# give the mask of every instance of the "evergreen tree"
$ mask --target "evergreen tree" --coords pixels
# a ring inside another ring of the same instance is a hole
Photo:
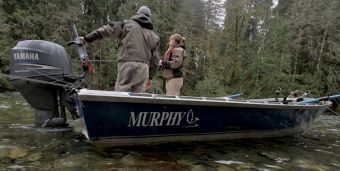
[[[246,95],[254,97],[273,96],[276,87],[282,87],[287,93],[295,89],[304,90],[309,89],[316,96],[340,93],[340,87],[340,40],[340,15],[338,11],[340,4],[338,0],[321,1],[305,0],[280,0],[276,8],[272,8],[272,0],[228,0],[222,5],[222,0],[161,0],[144,0],[138,1],[112,0],[71,0],[66,2],[61,0],[29,0],[25,1],[11,0],[6,1],[0,0],[0,45],[2,49],[0,53],[0,69],[2,73],[9,73],[9,57],[10,51],[18,41],[29,39],[38,39],[50,41],[57,43],[67,48],[75,67],[80,71],[80,62],[74,47],[66,47],[66,43],[74,38],[71,28],[72,22],[77,25],[79,35],[84,36],[93,30],[110,21],[122,21],[131,17],[141,5],[148,5],[152,11],[152,19],[154,23],[155,32],[159,35],[160,39],[162,58],[168,47],[168,40],[171,34],[178,33],[187,38],[187,47],[188,57],[185,61],[183,95],[220,96],[237,92],[242,92]],[[97,72],[87,81],[89,88],[113,90],[116,77],[116,53],[118,46],[117,41],[110,39],[106,39],[87,45],[89,56]],[[160,71],[155,81],[155,88],[153,92],[162,93],[161,89],[163,80]],[[8,79],[0,78],[0,87],[9,87]],[[225,18],[219,17],[225,9]]]

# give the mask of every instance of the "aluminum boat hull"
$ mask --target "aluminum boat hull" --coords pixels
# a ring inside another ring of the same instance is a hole
[[[330,104],[314,105],[285,104],[261,100],[251,100],[237,101],[226,98],[179,97],[147,94],[134,94],[122,92],[87,90],[81,90],[78,94],[80,102],[78,108],[84,119],[86,128],[84,133],[89,140],[99,144],[122,145],[129,145],[170,142],[200,141],[233,139],[250,138],[260,138],[286,136],[305,132],[311,125],[317,116],[325,110]]]

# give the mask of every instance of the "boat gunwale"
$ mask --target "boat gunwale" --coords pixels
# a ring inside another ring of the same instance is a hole
[[[224,100],[218,99],[219,98],[223,98],[225,97],[218,97],[216,100],[211,99],[202,97],[202,99],[188,98],[183,98],[184,96],[179,97],[177,96],[168,96],[153,94],[140,94],[140,96],[137,94],[130,95],[130,93],[124,92],[107,91],[93,90],[89,90],[85,89],[78,92],[78,96],[81,101],[111,102],[135,103],[146,104],[176,105],[184,105],[205,106],[238,107],[266,108],[285,109],[320,109],[324,107],[328,107],[332,102],[326,102],[323,104],[300,104],[294,103],[290,104],[258,102],[250,101],[255,99],[251,99],[243,101],[238,101],[230,100],[226,96]]]

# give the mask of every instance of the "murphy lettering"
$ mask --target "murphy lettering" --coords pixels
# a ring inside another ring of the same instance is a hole
[[[199,120],[196,116],[195,118],[193,112],[194,111],[190,110],[187,112],[141,112],[137,113],[133,112],[130,112],[130,117],[128,125],[128,127],[155,127],[168,126],[166,127],[173,126],[194,127],[199,126],[196,122]]]

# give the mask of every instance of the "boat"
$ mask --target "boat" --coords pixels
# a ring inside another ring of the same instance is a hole
[[[215,98],[184,96],[169,96],[156,94],[103,91],[82,89],[78,93],[79,101],[77,106],[84,120],[85,124],[84,134],[92,143],[103,145],[130,145],[153,144],[172,142],[204,141],[237,139],[248,138],[264,138],[296,135],[308,131],[314,120],[332,103],[328,101],[316,104],[312,103],[296,102],[285,104],[274,99],[259,99],[245,100],[235,99],[228,97],[219,97]]]
[[[212,98],[206,97],[178,96],[169,96],[157,94],[105,91],[85,89],[84,82],[89,74],[94,71],[88,58],[85,47],[79,39],[74,24],[73,28],[77,39],[68,43],[76,46],[85,71],[79,76],[74,74],[69,56],[64,47],[52,42],[41,40],[27,40],[21,41],[11,50],[10,61],[10,76],[12,85],[17,89],[34,110],[35,120],[34,126],[43,128],[69,127],[66,114],[70,114],[72,119],[81,119],[84,123],[84,134],[89,141],[97,144],[126,145],[172,142],[222,140],[246,138],[259,138],[295,135],[307,131],[315,120],[331,103],[328,99],[340,97],[340,95],[313,99],[288,100],[284,98],[262,99],[241,99],[236,95]]]

